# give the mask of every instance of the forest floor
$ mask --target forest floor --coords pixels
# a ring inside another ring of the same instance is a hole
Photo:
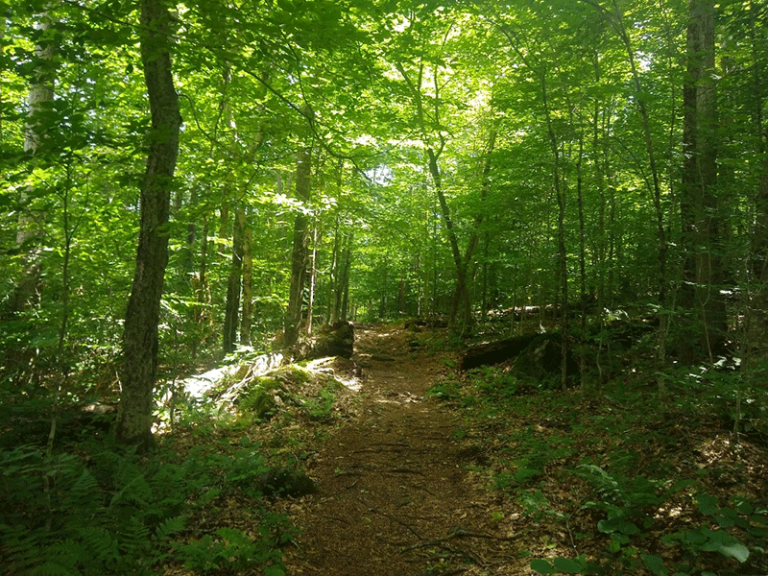
[[[319,494],[286,505],[292,520],[300,530],[293,547],[287,549],[287,575],[400,576],[427,574],[524,574],[532,572],[517,553],[530,547],[500,525],[490,512],[493,496],[470,476],[465,466],[467,458],[455,436],[461,415],[427,393],[441,375],[452,370],[446,362],[446,354],[429,353],[425,347],[409,347],[413,334],[399,328],[357,328],[355,361],[364,367],[356,417],[338,429],[319,446],[308,470],[319,486]]]
[[[262,465],[281,466],[290,461],[312,479],[316,490],[309,494],[266,499],[267,510],[285,528],[269,529],[281,560],[270,560],[263,573],[292,576],[519,576],[537,574],[756,576],[768,574],[768,436],[760,428],[736,436],[727,417],[733,405],[725,384],[739,378],[714,372],[686,376],[687,370],[665,378],[666,399],[660,399],[657,378],[640,342],[612,359],[613,379],[566,391],[516,379],[504,365],[458,372],[459,359],[446,330],[405,329],[402,324],[386,326],[357,325],[353,361],[323,360],[305,367],[285,367],[281,386],[290,391],[269,421],[249,420],[243,402],[238,407],[240,426],[217,428],[221,446],[242,447]],[[264,513],[252,513],[253,500],[221,497],[191,519],[197,533],[209,533],[217,527],[237,527],[248,535],[264,534]],[[179,434],[173,444],[180,454],[200,443],[194,434]],[[165,576],[189,574],[179,566],[169,567]],[[257,471],[241,470],[237,478],[258,478]],[[293,379],[300,369],[315,375]],[[215,574],[246,574],[222,569]]]

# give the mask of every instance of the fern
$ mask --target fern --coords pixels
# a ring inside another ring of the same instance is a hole
[[[73,568],[52,560],[49,560],[38,566],[32,569],[27,573],[31,576],[80,576],[80,572]]]
[[[617,481],[599,466],[588,464],[583,464],[576,467],[576,474],[588,480],[593,486],[599,495],[606,501],[611,504],[624,506],[628,504],[626,496]]]
[[[116,538],[112,535],[103,527],[85,527],[77,529],[77,533],[86,550],[94,557],[104,562],[119,559],[118,543]]]
[[[280,543],[271,532],[277,522],[265,518],[263,537],[254,542],[241,532],[224,530],[186,547],[180,547],[174,540],[185,528],[185,511],[193,501],[195,506],[218,494],[210,487],[220,484],[225,491],[236,491],[263,467],[263,458],[257,450],[244,450],[234,456],[207,449],[194,450],[183,463],[169,462],[160,457],[142,461],[133,455],[106,450],[90,454],[87,462],[72,454],[61,454],[46,460],[38,448],[19,447],[0,452],[0,480],[4,481],[0,495],[0,536],[2,573],[47,576],[103,576],[118,575],[147,576],[175,550],[174,561],[190,560],[201,570],[223,565],[239,571],[239,567],[280,562],[280,554],[272,549]],[[44,491],[42,477],[49,477],[50,490]]]
[[[184,530],[186,522],[186,516],[179,516],[167,519],[158,526],[155,532],[155,539],[160,542],[166,542],[170,540],[172,536],[179,533]]]

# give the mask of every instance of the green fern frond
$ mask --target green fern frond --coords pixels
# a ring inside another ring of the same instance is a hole
[[[120,557],[116,538],[111,535],[106,529],[96,526],[79,528],[77,532],[83,545],[91,557],[101,562],[108,562]]]
[[[626,504],[626,496],[620,485],[615,479],[599,466],[590,464],[580,464],[576,470],[576,474],[588,480],[602,497],[614,504]]]
[[[150,530],[140,519],[134,516],[126,519],[126,522],[121,527],[118,545],[121,554],[126,555],[133,555],[138,553],[147,549],[150,543]]]
[[[74,568],[60,563],[54,560],[49,560],[38,566],[37,566],[28,572],[29,576],[81,576],[81,572]]]
[[[155,531],[155,537],[157,541],[162,542],[170,540],[170,537],[184,530],[186,522],[186,516],[178,516],[176,517],[168,518],[157,527]]]

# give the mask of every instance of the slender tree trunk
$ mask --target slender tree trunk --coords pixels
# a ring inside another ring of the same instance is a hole
[[[168,221],[172,184],[178,153],[181,118],[171,70],[170,44],[172,36],[171,20],[166,3],[161,0],[141,0],[141,55],[152,119],[147,166],[141,191],[140,228],[135,273],[126,315],[123,348],[123,366],[120,401],[115,435],[120,443],[137,446],[139,451],[146,451],[152,444],[153,391],[158,361],[158,326],[164,275],[168,259]]]
[[[192,284],[194,294],[195,304],[194,313],[195,333],[192,339],[191,350],[192,358],[194,361],[197,357],[199,343],[204,337],[206,331],[204,321],[207,315],[204,311],[205,306],[209,301],[207,283],[207,267],[209,239],[208,238],[209,218],[207,215],[204,220],[203,227],[200,250],[200,258],[199,269],[197,277],[193,277]]]
[[[379,303],[379,310],[378,315],[379,319],[385,319],[388,311],[388,272],[389,268],[388,263],[385,259],[382,266],[381,279],[381,289]]]
[[[562,180],[561,171],[561,162],[558,138],[554,130],[549,102],[549,95],[546,80],[546,72],[541,72],[542,96],[551,148],[553,156],[553,183],[557,199],[558,207],[558,273],[560,284],[560,296],[562,300],[561,343],[561,386],[564,391],[567,387],[568,317],[568,290],[567,257],[565,238],[565,220],[566,198],[565,184]]]
[[[237,341],[237,332],[239,324],[239,316],[244,249],[244,237],[246,225],[245,210],[244,205],[239,205],[236,210],[233,234],[232,249],[232,256],[228,278],[225,311],[225,318],[223,332],[223,353],[228,354],[234,352]]]
[[[339,278],[340,234],[340,219],[337,212],[335,219],[334,238],[332,253],[332,259],[329,278],[328,303],[328,309],[327,320],[328,324],[333,324],[338,320],[340,305],[339,282]]]
[[[310,272],[309,277],[309,295],[307,305],[306,334],[311,335],[313,328],[313,319],[314,313],[317,282],[317,261],[318,245],[320,241],[320,237],[319,222],[315,219],[312,231],[312,248],[311,255],[309,259]]]
[[[488,291],[489,285],[489,275],[490,273],[488,260],[489,256],[490,234],[484,232],[482,271],[482,287],[481,310],[482,318],[486,319],[489,309]]]
[[[340,320],[348,320],[349,304],[349,285],[352,254],[353,235],[348,233],[346,240],[346,246],[344,252],[343,260],[344,262],[340,278],[340,291],[342,298],[341,302],[340,315]]]
[[[427,151],[429,162],[429,167],[433,182],[440,206],[444,224],[445,231],[448,238],[456,270],[457,278],[457,292],[463,296],[462,301],[464,305],[464,318],[471,318],[471,309],[468,294],[466,279],[466,271],[459,248],[453,222],[442,185],[442,177],[438,163],[438,155],[429,147]],[[455,320],[455,318],[449,318],[449,327],[453,328]]]
[[[582,168],[584,153],[584,136],[583,131],[579,130],[579,150],[577,162],[577,196],[579,227],[579,278],[581,309],[581,317],[579,337],[580,380],[583,385],[585,381],[586,365],[586,336],[588,307],[587,288],[586,259],[584,203],[583,198],[583,177]]]
[[[397,314],[399,318],[406,313],[406,298],[407,276],[407,270],[403,270],[398,285],[397,310]]]
[[[243,286],[242,293],[242,315],[240,329],[240,341],[242,345],[247,346],[251,345],[251,336],[250,336],[254,312],[253,307],[253,250],[252,231],[250,226],[248,225],[247,212],[244,212],[243,235],[243,259],[242,282]]]

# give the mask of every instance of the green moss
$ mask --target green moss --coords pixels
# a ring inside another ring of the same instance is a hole
[[[267,419],[273,416],[277,408],[277,404],[274,397],[275,391],[280,389],[281,383],[277,378],[269,376],[264,376],[255,380],[246,393],[240,397],[239,407],[242,412],[249,412],[258,419]]]
[[[300,383],[306,383],[310,381],[311,377],[309,371],[305,368],[296,364],[292,364],[285,368],[285,372],[289,374],[293,377],[292,379]]]

